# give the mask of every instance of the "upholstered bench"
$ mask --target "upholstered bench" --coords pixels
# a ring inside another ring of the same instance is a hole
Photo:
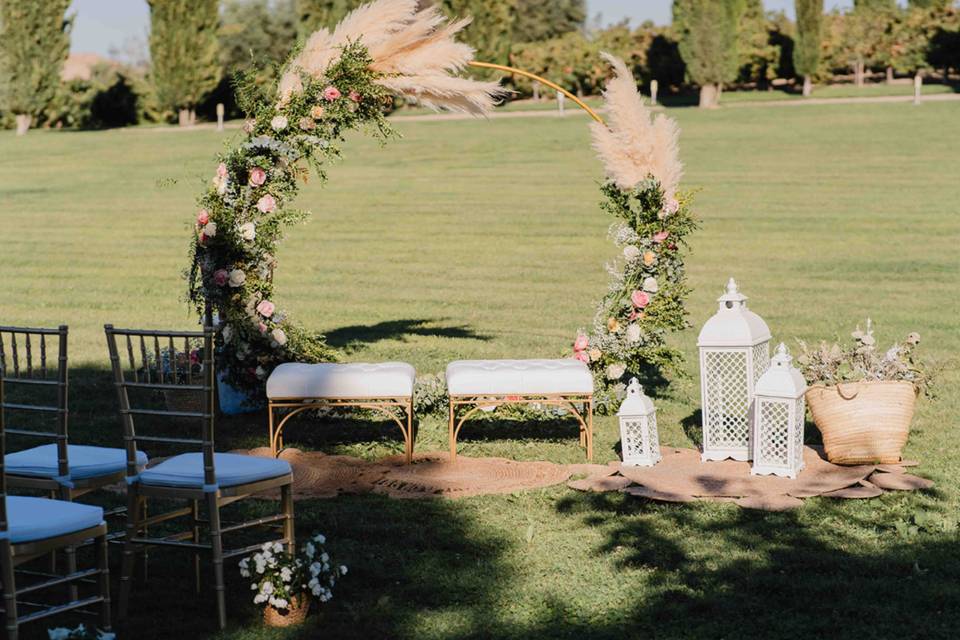
[[[553,405],[569,409],[580,424],[580,445],[586,448],[587,459],[592,461],[593,381],[591,373],[585,363],[572,359],[501,360],[463,360],[450,363],[446,370],[446,380],[449,399],[449,439],[451,460],[455,460],[457,438],[464,421],[479,410],[511,403]],[[457,416],[460,407],[469,407],[462,416]]]
[[[306,410],[337,407],[355,407],[379,411],[397,423],[404,437],[406,461],[411,462],[413,451],[413,395],[415,371],[411,365],[400,362],[380,363],[330,363],[314,364],[288,363],[277,366],[268,378],[266,387],[269,404],[269,429],[271,449],[275,457],[283,447],[283,429],[289,419]],[[397,415],[398,408],[402,416]]]

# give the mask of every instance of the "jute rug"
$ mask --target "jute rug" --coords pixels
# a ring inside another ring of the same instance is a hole
[[[404,464],[402,456],[393,456],[374,462],[351,457],[288,449],[281,453],[281,458],[291,463],[294,471],[294,495],[298,498],[330,498],[343,494],[374,493],[400,499],[451,498],[507,493],[556,485],[565,482],[575,490],[596,492],[618,491],[628,495],[666,502],[718,501],[731,502],[745,508],[779,511],[801,507],[804,498],[815,496],[852,499],[874,498],[887,491],[925,489],[934,486],[931,481],[906,473],[905,468],[917,464],[906,461],[896,465],[839,466],[827,462],[821,450],[809,446],[804,449],[805,468],[795,480],[773,476],[751,476],[748,461],[701,462],[698,450],[666,448],[662,450],[663,459],[653,467],[622,466],[618,460],[606,464],[558,464],[536,461],[516,461],[500,458],[474,458],[459,456],[455,463],[451,463],[446,452],[417,453],[412,464]],[[269,449],[261,448],[236,452],[269,457]]]
[[[795,480],[773,476],[752,476],[749,463],[729,460],[720,462],[701,462],[699,452],[692,449],[664,448],[661,461],[653,467],[620,466],[618,476],[568,482],[569,487],[584,491],[607,491],[618,490],[629,495],[665,502],[689,502],[697,500],[729,501],[745,508],[779,511],[802,506],[802,499],[817,496],[852,499],[875,498],[886,491],[927,489],[933,486],[932,481],[906,473],[905,467],[916,466],[915,462],[906,461],[895,465],[876,465],[842,466],[829,463],[820,448],[804,447],[805,468]]]

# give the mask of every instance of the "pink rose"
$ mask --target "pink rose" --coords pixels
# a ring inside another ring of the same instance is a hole
[[[356,103],[359,103],[361,99],[361,95],[357,92],[353,90],[351,90],[348,95],[350,100],[351,100]]]
[[[228,281],[229,277],[228,272],[224,269],[220,269],[215,271],[213,275],[213,281],[217,286],[222,287],[226,285]]]
[[[265,170],[259,167],[255,167],[249,171],[249,183],[256,187],[262,186],[265,182],[267,177]]]
[[[258,325],[259,332],[262,334],[266,333],[268,328],[267,325],[262,322],[259,322]]]
[[[669,235],[668,231],[663,231],[656,233],[653,237],[654,242],[661,243],[666,240]]]
[[[267,300],[263,300],[257,305],[256,309],[258,313],[267,318],[270,318],[273,314],[275,310],[275,305],[271,302]]]
[[[589,339],[587,335],[580,333],[577,337],[574,343],[574,351],[582,351],[586,349],[589,345]]]
[[[341,97],[341,93],[336,87],[331,85],[324,89],[323,93],[323,97],[326,101],[331,102]]]
[[[250,134],[254,132],[256,123],[254,120],[247,119],[244,123],[242,128],[245,133]]]
[[[635,290],[631,295],[631,301],[635,307],[642,309],[648,305],[650,301],[649,295],[645,292],[641,290]]]
[[[664,205],[664,212],[669,215],[676,213],[679,209],[679,204],[678,199],[672,198],[666,201]]]
[[[256,206],[260,212],[265,214],[273,212],[276,208],[276,201],[272,195],[266,194],[259,199]]]
[[[201,209],[198,214],[197,219],[197,225],[202,227],[206,226],[209,221],[209,212],[205,209]]]
[[[228,174],[227,166],[221,162],[217,168],[216,175],[220,178],[225,178]]]
[[[573,357],[578,360],[584,363],[589,363],[589,355],[584,351],[577,351]]]

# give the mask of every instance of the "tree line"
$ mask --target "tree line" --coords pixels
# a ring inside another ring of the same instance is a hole
[[[646,22],[633,29],[626,22],[604,28],[588,26],[586,0],[420,0],[438,3],[447,14],[475,16],[464,35],[482,60],[515,66],[545,76],[581,96],[598,93],[608,72],[597,54],[607,50],[627,60],[644,86],[656,81],[662,95],[699,89],[701,106],[714,106],[724,88],[800,87],[807,96],[814,85],[851,74],[860,85],[868,73],[909,74],[937,71],[949,82],[950,70],[960,68],[960,11],[953,0],[910,0],[906,8],[891,0],[855,0],[852,10],[824,13],[823,0],[795,0],[795,22],[781,12],[765,12],[761,0],[674,0],[672,25],[659,26]],[[212,117],[215,103],[225,103],[228,117],[237,115],[231,79],[238,72],[255,72],[266,88],[294,46],[319,27],[331,27],[365,0],[150,0],[149,67],[139,68],[112,65],[94,69],[90,79],[60,82],[60,72],[68,51],[73,17],[67,14],[70,0],[0,0],[0,121],[23,132],[32,125],[89,127],[112,126],[148,121],[194,122],[198,115]],[[540,86],[520,77],[508,79],[517,96],[538,96]]]

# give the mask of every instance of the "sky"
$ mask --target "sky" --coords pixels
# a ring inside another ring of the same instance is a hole
[[[145,45],[149,24],[149,15],[146,0],[73,0],[70,11],[76,15],[72,37],[71,52],[95,53],[106,56],[134,43],[141,47]],[[606,25],[628,18],[635,26],[648,19],[660,24],[667,24],[670,20],[672,0],[587,0],[589,16],[602,15],[602,24]],[[767,10],[786,10],[792,17],[794,0],[763,0]],[[826,0],[825,5],[827,9],[849,7],[853,0]]]

